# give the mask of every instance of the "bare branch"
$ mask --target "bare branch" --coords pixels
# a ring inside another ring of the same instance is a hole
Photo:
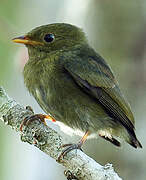
[[[0,119],[6,124],[10,126],[17,131],[19,131],[21,136],[21,140],[37,147],[42,151],[44,152],[56,160],[59,156],[62,151],[62,150],[61,146],[64,144],[63,139],[57,132],[40,122],[36,120],[31,123],[27,126],[23,126],[23,132],[20,132],[20,126],[24,118],[28,117],[34,114],[33,113],[33,112],[28,109],[25,108],[21,105],[12,99],[8,97],[4,90],[0,86]],[[114,171],[111,164],[106,165],[102,166],[89,157],[85,154],[79,150],[76,150],[69,152],[60,163],[65,167],[67,168],[67,172],[66,175],[71,179],[75,179],[75,177],[79,180],[121,180],[121,179]]]

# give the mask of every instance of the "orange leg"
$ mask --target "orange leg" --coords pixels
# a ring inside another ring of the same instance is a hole
[[[62,146],[60,147],[67,147],[65,150],[64,149],[58,158],[58,162],[60,162],[61,158],[65,158],[63,157],[69,152],[75,149],[80,149],[82,151],[81,147],[85,142],[89,134],[89,131],[86,131],[84,135],[81,139],[77,144],[65,144]],[[68,147],[66,146],[70,146]]]

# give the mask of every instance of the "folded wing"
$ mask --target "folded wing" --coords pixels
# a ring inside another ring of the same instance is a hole
[[[78,56],[78,57],[75,61],[73,60],[69,60],[69,61],[65,63],[65,68],[67,72],[71,75],[76,82],[82,89],[82,90],[87,92],[99,101],[103,106],[110,116],[117,120],[132,134],[134,133],[134,118],[129,105],[120,90],[117,82],[110,68],[106,62],[105,63],[104,59],[94,52],[88,56],[87,55],[83,57]]]

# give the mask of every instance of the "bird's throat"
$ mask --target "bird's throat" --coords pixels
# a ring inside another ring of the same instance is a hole
[[[29,46],[28,49],[29,59],[37,59],[35,60],[43,59],[47,57],[48,53],[41,50],[41,49],[31,46]]]

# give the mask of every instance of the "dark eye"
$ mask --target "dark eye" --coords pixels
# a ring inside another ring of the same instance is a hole
[[[52,42],[55,38],[56,37],[52,34],[47,34],[44,36],[44,40],[47,42]]]

